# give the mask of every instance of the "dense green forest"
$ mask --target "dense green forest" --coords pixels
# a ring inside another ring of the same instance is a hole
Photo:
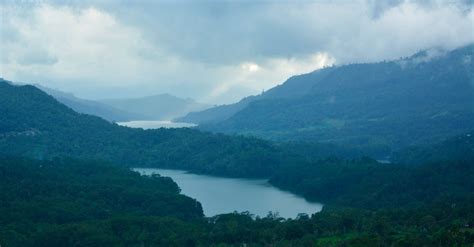
[[[431,204],[447,195],[469,195],[474,192],[474,159],[451,160],[424,164],[417,166],[410,166],[386,164],[381,164],[368,159],[350,160],[329,159],[307,165],[293,166],[279,169],[270,179],[270,183],[278,187],[287,189],[303,195],[307,198],[328,202],[339,205],[350,205],[354,207],[368,208],[372,209],[390,207],[401,207],[416,206],[422,204]]]
[[[0,192],[0,245],[5,246],[75,246],[67,238],[75,238],[75,242],[82,238],[79,246],[88,246],[92,243],[96,246],[101,246],[99,222],[117,217],[146,217],[159,218],[160,224],[180,219],[192,220],[199,219],[203,216],[201,205],[195,200],[179,194],[179,188],[171,179],[157,176],[144,177],[128,169],[92,161],[88,162],[69,159],[56,159],[52,161],[37,161],[23,158],[4,157],[0,158]],[[173,219],[163,219],[159,217],[172,217]],[[87,223],[97,228],[88,228]],[[117,227],[121,227],[119,222],[115,222]]]
[[[400,164],[417,165],[428,162],[441,161],[447,161],[455,159],[459,160],[464,159],[474,159],[474,130],[466,133],[449,138],[442,142],[429,145],[415,146],[403,149],[395,153],[392,158],[393,162]]]
[[[87,162],[69,159],[56,159],[52,161],[37,161],[23,158],[1,157],[0,162],[0,189],[0,245],[5,246],[218,246],[319,246],[366,246],[368,242],[373,246],[470,246],[474,241],[474,201],[472,177],[474,169],[474,162],[452,162],[434,166],[428,165],[423,170],[409,169],[402,171],[406,178],[400,180],[400,172],[395,172],[393,167],[381,167],[375,174],[372,169],[352,168],[359,172],[344,172],[350,164],[332,161],[330,166],[322,165],[318,170],[326,175],[319,178],[330,182],[325,184],[315,183],[312,191],[332,189],[330,195],[315,195],[338,203],[331,203],[321,212],[311,216],[302,215],[295,219],[283,219],[274,214],[263,218],[256,218],[244,212],[204,218],[199,202],[178,194],[179,189],[169,178],[142,176],[127,169],[98,162]],[[302,175],[289,173],[287,178],[300,181]],[[359,186],[348,191],[335,190],[340,187]],[[386,188],[370,188],[375,184],[388,184]],[[318,174],[305,170],[306,177]],[[306,192],[308,188],[297,188],[296,191]],[[366,162],[368,167],[372,165],[369,160],[356,162]],[[395,185],[404,185],[393,191]],[[363,179],[347,179],[351,177]]]
[[[474,60],[470,58],[474,55],[474,43],[448,52],[442,52],[431,58],[432,51],[422,51],[410,57],[393,61],[335,66],[325,68],[306,74],[291,77],[282,84],[254,97],[249,97],[236,104],[221,106],[189,115],[180,120],[201,123],[199,129],[217,132],[242,134],[280,141],[294,140],[326,143],[361,148],[371,155],[382,157],[389,155],[393,151],[412,145],[418,145],[439,142],[445,139],[471,130],[474,125]]]
[[[4,246],[242,246],[365,246],[369,243],[373,246],[471,246],[474,241],[473,189],[474,165],[471,131],[438,144],[410,148],[398,153],[400,164],[381,164],[369,158],[347,159],[362,155],[357,151],[328,145],[296,143],[277,144],[253,138],[206,133],[190,129],[174,129],[144,130],[122,127],[93,116],[78,114],[32,86],[14,86],[2,80],[0,84],[0,182],[0,244]],[[177,185],[170,179],[157,176],[143,177],[128,168],[138,166],[178,168],[201,173],[229,176],[268,178],[273,185],[324,203],[323,211],[310,216],[302,215],[296,219],[282,219],[275,215],[257,219],[246,213],[236,213],[204,218],[199,202],[180,194]],[[346,158],[322,158],[327,156],[340,156]]]

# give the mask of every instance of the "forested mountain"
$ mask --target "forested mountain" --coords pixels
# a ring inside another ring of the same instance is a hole
[[[218,132],[248,134],[275,140],[302,140],[324,142],[348,146],[356,146],[378,155],[387,155],[393,150],[411,145],[439,142],[449,137],[471,130],[474,124],[474,44],[448,52],[434,51],[430,50],[417,53],[411,57],[394,61],[329,67],[306,74],[292,77],[282,84],[258,96],[248,98],[234,105],[213,108],[201,113],[195,113],[180,120],[201,123],[200,129]]]
[[[63,92],[42,86],[38,85],[34,85],[43,91],[52,96],[57,100],[77,112],[97,116],[112,122],[116,122],[129,121],[139,119],[144,119],[147,117],[134,113],[132,113],[117,109],[106,104],[97,101],[89,100],[82,99],[77,97],[72,94]]]
[[[442,161],[414,166],[383,165],[371,159],[344,160],[335,158],[316,161],[303,155],[310,151],[290,152],[302,144],[274,144],[253,138],[237,137],[205,133],[190,129],[174,129],[144,130],[121,127],[96,117],[75,112],[33,86],[15,86],[0,80],[0,198],[0,238],[2,246],[105,246],[274,246],[356,246],[366,242],[376,246],[434,246],[468,246],[474,239],[473,189],[474,161],[468,156],[464,159],[454,156]],[[326,204],[323,212],[287,221],[274,215],[264,218],[254,219],[248,214],[228,214],[204,219],[198,202],[177,194],[179,190],[172,181],[160,177],[146,178],[125,169],[133,166],[166,167],[216,175],[269,178],[272,184]],[[100,162],[72,160],[63,158],[68,156],[88,160],[108,160],[116,163],[109,165]],[[8,155],[24,156],[36,159],[14,158]],[[461,151],[470,143],[460,142]]]
[[[116,125],[94,116],[77,113],[57,101],[52,97],[32,86],[17,86],[11,85],[5,81],[0,81],[0,150],[0,154],[24,156],[39,159],[48,159],[60,156],[111,161],[126,166],[170,167],[184,169],[197,172],[231,176],[244,176],[257,177],[268,176],[275,167],[287,162],[299,162],[299,158],[288,153],[268,142],[252,138],[225,136],[221,134],[212,134],[190,129],[165,129],[151,130],[133,129]]]
[[[134,120],[170,120],[185,115],[190,112],[197,111],[201,111],[210,107],[210,106],[196,102],[192,99],[184,99],[168,94],[160,94],[141,98],[119,99],[105,99],[100,101],[103,103],[124,111],[134,113],[142,117]]]

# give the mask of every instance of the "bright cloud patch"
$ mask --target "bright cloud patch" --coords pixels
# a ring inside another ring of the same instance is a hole
[[[247,72],[258,72],[256,71],[260,70],[260,66],[258,64],[252,63],[243,63],[241,66],[242,70],[246,71]]]
[[[143,40],[139,31],[122,25],[112,16],[95,8],[75,9],[64,7],[55,7],[43,5],[26,13],[31,15],[31,19],[23,18],[24,12],[15,9],[5,10],[9,15],[6,19],[6,24],[11,26],[15,31],[15,39],[2,41],[2,52],[7,57],[1,68],[1,74],[6,78],[32,81],[43,80],[47,83],[54,83],[55,86],[62,87],[73,81],[82,81],[84,86],[99,83],[103,86],[109,85],[115,86],[117,81],[123,86],[140,78],[140,75],[149,64],[138,54],[145,52],[154,53],[155,49]]]

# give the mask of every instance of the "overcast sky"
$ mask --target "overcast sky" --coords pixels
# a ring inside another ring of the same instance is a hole
[[[471,0],[407,1],[398,0],[334,1],[128,1],[58,1],[0,0],[0,77],[13,81],[35,83],[73,93],[80,97],[92,99],[143,96],[167,92],[182,97],[191,97],[203,102],[216,104],[231,103],[251,94],[256,94],[283,82],[292,75],[306,73],[328,65],[394,59],[410,55],[420,50],[435,47],[450,49],[474,42],[474,14]]]

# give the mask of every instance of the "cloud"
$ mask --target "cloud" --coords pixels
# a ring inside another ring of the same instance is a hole
[[[327,49],[332,51],[332,53],[340,62],[367,61],[375,61],[385,59],[394,59],[404,56],[408,56],[421,50],[436,47],[447,49],[452,49],[469,43],[474,41],[474,13],[471,8],[468,12],[454,5],[444,5],[431,3],[428,7],[410,2],[405,2],[385,11],[381,16],[376,19],[367,19],[361,24],[365,27],[359,30],[359,33],[351,38],[347,37],[348,42],[333,43],[328,45]],[[345,49],[338,49],[338,47],[350,47],[352,52],[348,53]]]
[[[167,73],[177,66],[173,57],[160,50],[142,37],[141,31],[133,27],[127,26],[108,13],[94,7],[82,8],[75,8],[60,6],[40,5],[30,9],[19,9],[10,7],[1,11],[8,14],[1,25],[15,30],[13,39],[4,38],[3,31],[1,49],[3,56],[0,72],[4,77],[22,81],[43,83],[49,86],[75,91],[87,90],[92,91],[100,89],[107,95],[107,89],[114,88],[140,87],[141,83],[149,83],[158,78],[162,72]],[[29,17],[25,18],[26,13]]]
[[[249,62],[248,62],[241,64],[241,68],[243,71],[251,73],[256,72],[260,70],[260,66],[258,64]]]
[[[269,89],[277,84],[281,83],[290,76],[299,74],[308,73],[327,66],[333,65],[335,61],[328,53],[316,53],[308,56],[297,59],[293,58],[275,58],[266,60],[260,64],[253,62],[246,62],[236,66],[230,66],[219,69],[218,73],[223,75],[219,77],[225,77],[225,75],[234,75],[221,82],[203,99],[210,102],[220,101],[224,98],[231,102],[238,101],[242,96],[242,92],[256,94]]]
[[[474,41],[474,14],[471,1],[449,1],[435,0],[417,1],[399,0],[377,1],[373,0],[341,1],[252,2],[248,1],[176,1],[70,1],[27,2],[0,1],[1,20],[0,33],[0,75],[5,78],[18,81],[41,83],[51,87],[73,92],[83,97],[92,98],[135,96],[166,92],[184,97],[192,97],[211,103],[228,103],[252,93],[257,93],[281,83],[290,76],[307,72],[329,65],[394,59],[412,54],[420,50],[433,47],[451,49]]]
[[[29,51],[25,49],[25,53],[23,54],[18,54],[17,60],[16,60],[20,65],[25,66],[37,64],[40,65],[50,65],[54,64],[58,62],[58,59],[54,56],[53,56],[46,51],[41,49],[29,50]]]
[[[103,5],[128,23],[153,32],[145,32],[145,37],[167,50],[171,50],[183,58],[211,64],[233,63],[277,57],[298,57],[319,52],[333,53],[338,61],[345,62],[365,61],[407,54],[433,44],[452,47],[464,44],[469,40],[473,41],[472,32],[472,4],[465,4],[461,1],[428,0],[420,1],[409,1],[397,0],[377,1],[373,0],[363,1],[339,1],[259,2],[237,1],[207,2],[148,2],[135,6],[123,5],[111,7]],[[371,52],[374,45],[381,48]],[[417,34],[425,35],[418,40]],[[392,45],[398,50],[391,52]]]

